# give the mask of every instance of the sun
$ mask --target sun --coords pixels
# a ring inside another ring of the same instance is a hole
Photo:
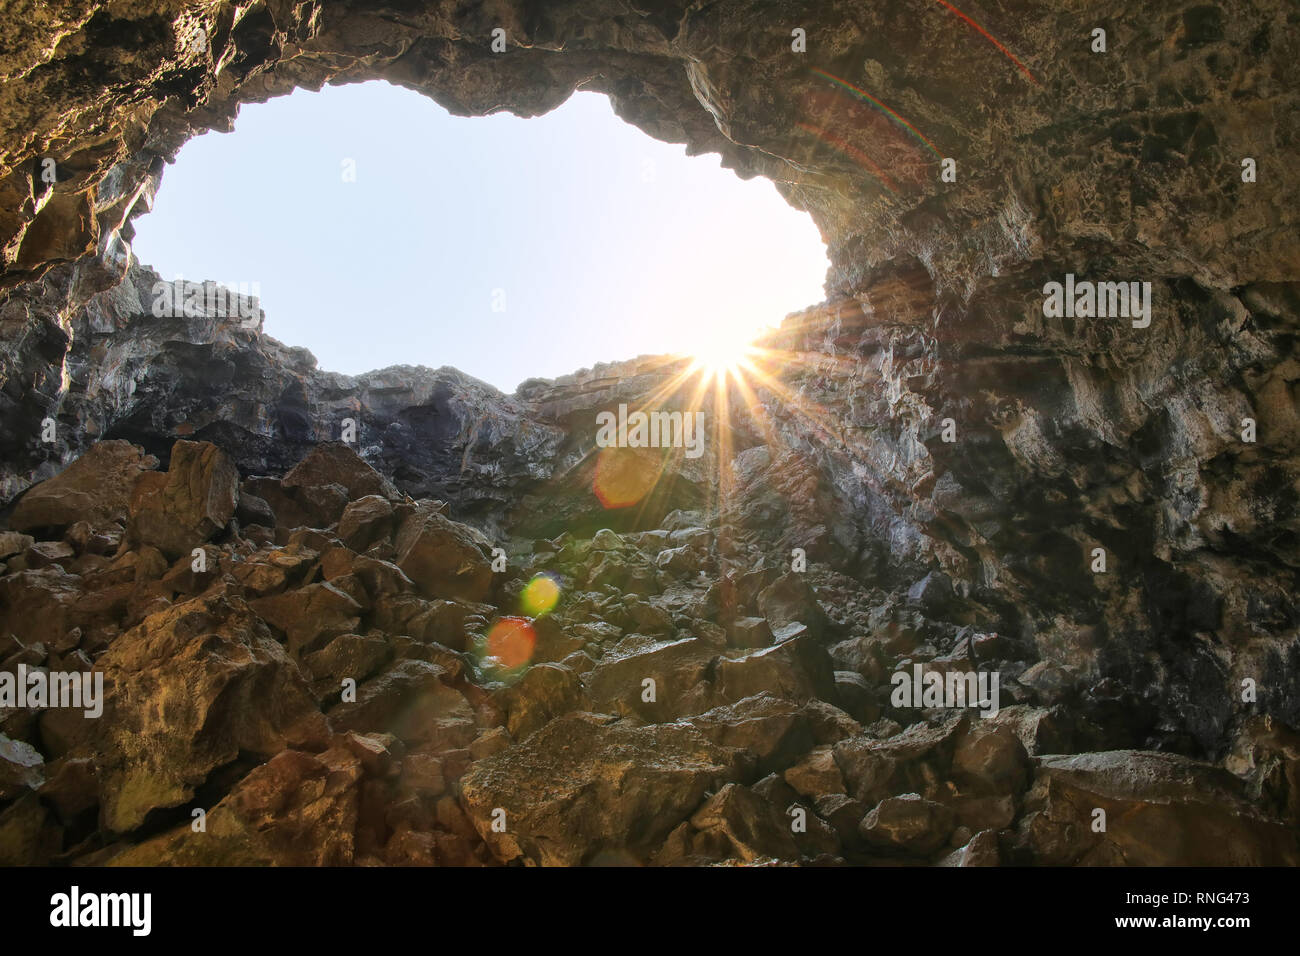
[[[692,360],[691,371],[700,373],[707,378],[723,378],[729,375],[734,375],[747,365],[750,358],[756,350],[751,340],[735,335],[715,334],[696,343],[691,353]]]

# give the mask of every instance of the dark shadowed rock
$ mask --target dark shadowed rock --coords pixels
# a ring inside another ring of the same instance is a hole
[[[1018,846],[1043,862],[1058,865],[1068,864],[1166,866],[1175,864],[1207,866],[1257,865],[1298,865],[1300,848],[1295,830],[1267,817],[1247,802],[1241,781],[1223,769],[1177,755],[1137,751],[1108,752],[1038,758],[1036,776],[1019,829]],[[1105,832],[1094,832],[1098,810],[1105,812]]]
[[[461,693],[444,683],[445,669],[431,662],[408,660],[399,662],[380,674],[359,685],[355,702],[343,701],[329,711],[331,725],[337,730],[364,733],[390,733],[408,744],[428,743],[444,749],[467,746],[477,733],[473,711]]]
[[[862,837],[872,846],[921,854],[932,852],[945,844],[954,828],[955,820],[951,810],[941,804],[925,799],[914,792],[883,799],[865,816],[859,828]]]
[[[346,506],[339,520],[338,529],[339,538],[348,547],[355,551],[363,551],[380,538],[391,534],[394,517],[393,507],[389,500],[379,495],[368,495],[351,502]]]
[[[589,860],[606,849],[619,849],[643,860],[700,804],[706,793],[735,778],[739,768],[739,752],[715,745],[693,728],[675,724],[633,727],[596,714],[570,714],[551,722],[520,744],[476,764],[462,782],[462,801],[473,824],[498,860],[519,860],[540,865],[575,865]],[[493,813],[499,808],[504,814],[504,832],[493,831]]]
[[[206,815],[204,832],[195,832],[188,823],[111,858],[112,866],[337,866],[351,863],[358,812],[358,781],[362,774],[360,761],[345,749],[336,747],[317,756],[293,750],[283,751],[249,774]]]

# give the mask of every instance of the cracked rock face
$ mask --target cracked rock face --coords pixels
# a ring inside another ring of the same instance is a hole
[[[78,0],[8,18],[0,38],[0,498],[0,861],[8,863],[552,864],[913,863],[935,864],[1295,864],[1300,856],[1300,679],[1298,398],[1297,13],[1286,2],[986,3],[977,17],[1004,51],[939,3],[624,2],[117,4]],[[763,378],[704,400],[708,454],[595,448],[596,414],[663,394],[663,410],[690,411],[690,360],[651,356],[527,383],[508,396],[451,368],[395,367],[352,377],[319,369],[310,353],[264,336],[256,302],[156,315],[159,277],[130,255],[131,217],[147,213],[167,162],[198,131],[229,128],[241,102],[370,78],[415,88],[458,114],[547,112],[580,88],[608,93],[619,115],[654,137],[717,153],[741,176],[766,175],[819,225],[831,258],[826,297],[761,341]],[[82,672],[102,678],[101,713],[16,694]],[[1050,307],[1050,288],[1132,282],[1133,314],[1099,313],[1106,296]],[[980,675],[966,697],[926,696]]]

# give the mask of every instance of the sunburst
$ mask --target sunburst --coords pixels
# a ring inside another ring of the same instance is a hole
[[[752,360],[758,351],[751,341],[732,336],[716,335],[697,344],[691,354],[692,361],[688,371],[691,376],[698,375],[706,382],[713,380],[724,380],[730,377],[737,377],[750,367]]]

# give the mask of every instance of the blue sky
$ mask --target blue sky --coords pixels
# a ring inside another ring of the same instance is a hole
[[[379,82],[305,91],[242,109],[231,134],[209,133],[191,140],[167,169],[152,212],[136,220],[135,254],[165,277],[258,284],[270,336],[311,349],[324,369],[353,374],[394,364],[454,366],[509,392],[526,377],[555,377],[593,364],[651,353],[690,351],[716,340],[740,340],[823,298],[826,253],[810,217],[790,207],[767,180],[741,181],[713,155],[687,158],[683,146],[658,142],[617,118],[604,95],[581,92],[550,114],[527,120],[508,114],[456,118],[420,94]],[[355,181],[344,181],[347,160],[355,163]]]

